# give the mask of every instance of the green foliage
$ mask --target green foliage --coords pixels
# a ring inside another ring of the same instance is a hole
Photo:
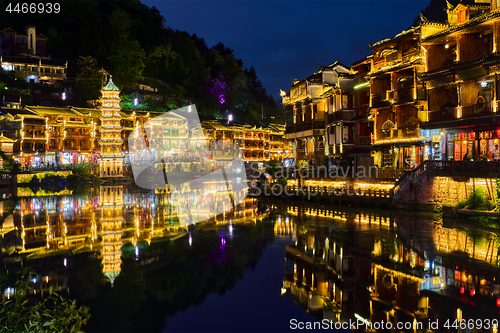
[[[14,332],[37,333],[62,332],[81,332],[82,328],[87,322],[90,317],[89,308],[76,305],[76,301],[72,301],[54,293],[47,298],[42,300],[35,305],[30,305],[30,301],[29,296],[31,289],[26,281],[29,271],[25,270],[16,284],[16,291],[10,300],[2,296],[1,302],[0,317],[0,332]]]
[[[86,163],[79,163],[74,165],[73,164],[73,168],[72,172],[74,176],[86,177],[90,177],[91,175],[92,167],[90,164]]]
[[[183,102],[177,99],[172,97],[168,98],[164,101],[158,101],[151,98],[141,102],[136,105],[134,103],[135,98],[133,94],[123,94],[120,104],[123,109],[138,110],[149,111],[164,112],[184,106]]]
[[[276,178],[276,176],[280,168],[280,164],[279,160],[273,159],[270,160],[265,162],[264,163],[265,172],[269,173],[273,178]]]
[[[264,111],[264,123],[283,123],[283,111],[273,98],[267,94],[253,67],[245,69],[241,60],[235,57],[232,50],[221,43],[209,48],[203,38],[170,28],[165,26],[165,19],[155,7],[150,8],[139,1],[132,0],[114,1],[80,0],[60,0],[60,4],[63,9],[56,20],[49,14],[27,14],[27,20],[37,27],[37,31],[48,36],[48,50],[54,59],[77,59],[77,80],[72,89],[74,98],[78,100],[92,100],[100,96],[96,88],[101,86],[95,70],[103,68],[111,74],[116,85],[124,90],[125,94],[130,94],[140,82],[152,79],[159,83],[159,92],[168,95],[168,100],[159,104],[148,100],[141,108],[153,111],[166,111],[184,106],[187,100],[195,104],[201,114],[222,118],[231,112],[235,121],[245,123],[260,123],[262,107]],[[0,79],[9,88],[9,92],[22,96],[23,104],[32,104],[30,84],[22,79],[15,80],[17,73],[7,78],[4,73]],[[18,20],[4,11],[0,11],[1,25],[21,31],[25,28],[26,20]],[[219,99],[223,94],[224,102]],[[140,109],[127,105],[131,109]]]
[[[457,208],[463,208],[467,207],[471,210],[479,210],[486,211],[491,210],[495,208],[495,204],[485,196],[482,188],[479,187],[466,199],[457,204]]]
[[[77,100],[94,100],[100,97],[100,90],[102,81],[102,77],[99,71],[97,60],[91,56],[80,56],[77,62],[78,71],[77,76],[78,80],[73,88],[74,98]]]
[[[304,160],[299,160],[297,163],[297,168],[301,169],[306,167],[308,166],[308,162]]]
[[[497,192],[496,194],[497,200],[500,200],[500,179],[497,179],[495,180]]]

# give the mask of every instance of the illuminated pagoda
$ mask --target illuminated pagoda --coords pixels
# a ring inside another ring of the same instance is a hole
[[[124,222],[123,211],[123,186],[100,186],[100,196],[101,214],[100,219],[102,234],[102,260],[103,272],[113,286],[115,278],[121,273],[121,265],[122,227]]]
[[[112,75],[107,83],[101,90],[102,97],[101,98],[101,138],[100,145],[101,149],[100,168],[100,177],[123,177],[123,162],[124,158],[121,147],[124,142],[120,135],[122,128],[120,124],[121,118],[120,112],[121,110],[120,103],[121,99],[119,95],[121,90],[112,82]]]

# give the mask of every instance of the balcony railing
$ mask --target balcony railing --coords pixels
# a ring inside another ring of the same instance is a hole
[[[371,145],[372,141],[371,143],[372,137],[370,136],[357,136],[355,140],[355,145],[358,146],[367,146]]]
[[[475,104],[467,106],[463,106],[461,109],[461,118],[470,118],[474,117],[490,115],[493,114],[493,102],[489,102],[487,103],[483,103]]]
[[[315,129],[324,129],[325,127],[325,123],[322,119],[321,121],[314,121],[316,122],[310,121],[306,122],[288,126],[286,128],[286,133],[293,133],[305,131]]]
[[[494,103],[499,103],[500,101],[491,101],[493,102],[481,103],[459,107],[449,107],[441,110],[429,111],[429,117],[428,122],[437,122],[450,121],[467,118],[473,118],[487,116],[494,114]]]
[[[364,115],[368,113],[369,111],[369,104],[362,104],[364,105],[359,105],[355,107],[355,114],[356,116],[360,115]]]
[[[354,116],[354,110],[341,110],[339,111],[338,111],[328,114],[328,123],[331,123],[339,121],[350,121]]]
[[[372,106],[376,106],[382,104],[386,99],[387,95],[386,91],[385,91],[381,93],[371,94],[371,104]]]
[[[400,103],[413,101],[415,96],[414,95],[414,88],[412,85],[411,87],[407,87],[399,89],[396,90],[395,99],[394,103]]]

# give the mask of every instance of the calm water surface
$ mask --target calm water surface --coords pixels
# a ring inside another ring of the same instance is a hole
[[[0,277],[4,296],[11,292],[18,272],[28,265],[35,270],[29,281],[37,292],[33,297],[43,297],[54,291],[68,295],[80,304],[89,306],[92,317],[85,330],[91,332],[138,332],[293,331],[290,322],[317,325],[324,319],[331,325],[358,320],[427,324],[433,322],[459,319],[492,320],[500,317],[500,293],[498,259],[500,245],[496,234],[434,222],[431,216],[423,217],[397,212],[360,210],[316,204],[266,203],[248,198],[234,210],[205,222],[185,227],[179,223],[166,195],[139,191],[121,186],[105,186],[88,193],[70,196],[19,199],[12,203],[4,202],[1,228],[2,270]],[[458,331],[441,327],[438,331]],[[477,331],[494,332],[492,328]],[[404,328],[398,331],[414,332]],[[211,196],[206,201],[210,205]]]

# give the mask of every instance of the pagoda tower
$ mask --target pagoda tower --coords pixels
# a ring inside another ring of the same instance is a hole
[[[122,261],[121,257],[122,237],[122,228],[124,223],[123,210],[123,186],[100,186],[100,203],[101,209],[100,220],[102,236],[102,269],[104,274],[110,281],[112,286],[116,277],[120,274]]]
[[[99,141],[101,149],[100,164],[100,176],[103,178],[110,178],[123,177],[123,165],[124,157],[121,149],[123,142],[121,135],[122,128],[120,123],[121,119],[120,95],[120,89],[112,82],[112,75],[107,84],[101,90],[101,114],[100,118],[101,124],[101,140]]]

